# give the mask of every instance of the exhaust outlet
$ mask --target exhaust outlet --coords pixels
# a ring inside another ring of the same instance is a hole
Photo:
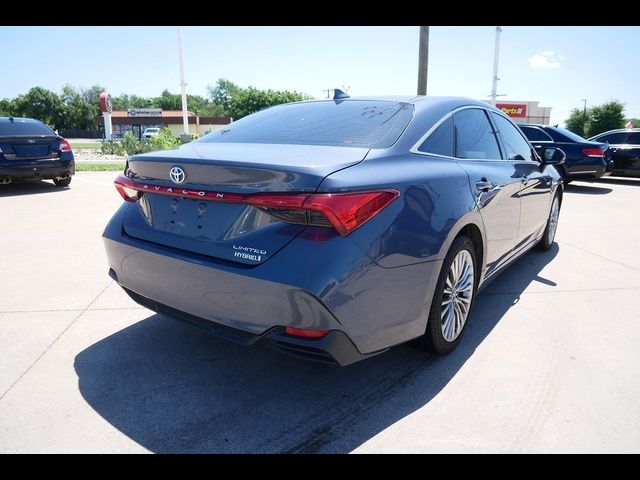
[[[0,177],[0,184],[10,184],[12,181],[12,179],[8,177]]]

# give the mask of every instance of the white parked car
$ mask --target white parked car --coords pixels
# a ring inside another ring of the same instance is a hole
[[[142,135],[143,140],[144,139],[150,139],[154,136],[158,135],[160,130],[160,128],[154,127],[152,128],[146,128]]]

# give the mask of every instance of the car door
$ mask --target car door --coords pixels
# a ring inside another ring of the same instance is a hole
[[[634,154],[632,146],[629,141],[630,132],[616,132],[609,134],[601,135],[593,138],[592,140],[600,142],[607,142],[610,146],[610,153],[614,162],[613,173],[625,173],[628,171],[633,169],[634,159],[633,161]],[[637,169],[640,169],[640,165],[638,165]],[[640,149],[639,145],[636,150]]]
[[[460,110],[453,114],[456,144],[455,157],[460,159],[459,163],[467,172],[470,182],[470,186],[475,197],[485,227],[487,263],[487,276],[508,259],[516,243],[520,216],[520,200],[519,195],[521,183],[516,173],[513,162],[503,159],[495,132],[484,108],[474,107]]]
[[[504,154],[507,159],[513,162],[516,176],[520,179],[520,220],[517,239],[515,247],[516,252],[541,235],[544,230],[549,214],[551,203],[551,177],[541,166],[529,143],[517,127],[503,115],[495,112],[490,112],[502,144]]]

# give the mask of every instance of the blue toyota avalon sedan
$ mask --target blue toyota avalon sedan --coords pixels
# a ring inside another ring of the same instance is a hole
[[[549,147],[539,156],[521,132],[502,112],[480,101],[453,97],[340,98],[287,104],[257,112],[179,148],[133,156],[114,184],[125,201],[105,228],[104,239],[111,275],[138,304],[184,321],[223,338],[248,345],[262,340],[288,355],[344,366],[418,337],[424,346],[442,355],[449,352],[460,342],[478,291],[510,263],[534,246],[549,250],[554,240],[564,188],[554,165],[564,162],[563,150]]]

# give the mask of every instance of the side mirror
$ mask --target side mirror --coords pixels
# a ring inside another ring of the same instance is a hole
[[[542,153],[542,163],[549,165],[559,165],[564,163],[566,158],[566,154],[560,148],[554,147],[545,147]]]

